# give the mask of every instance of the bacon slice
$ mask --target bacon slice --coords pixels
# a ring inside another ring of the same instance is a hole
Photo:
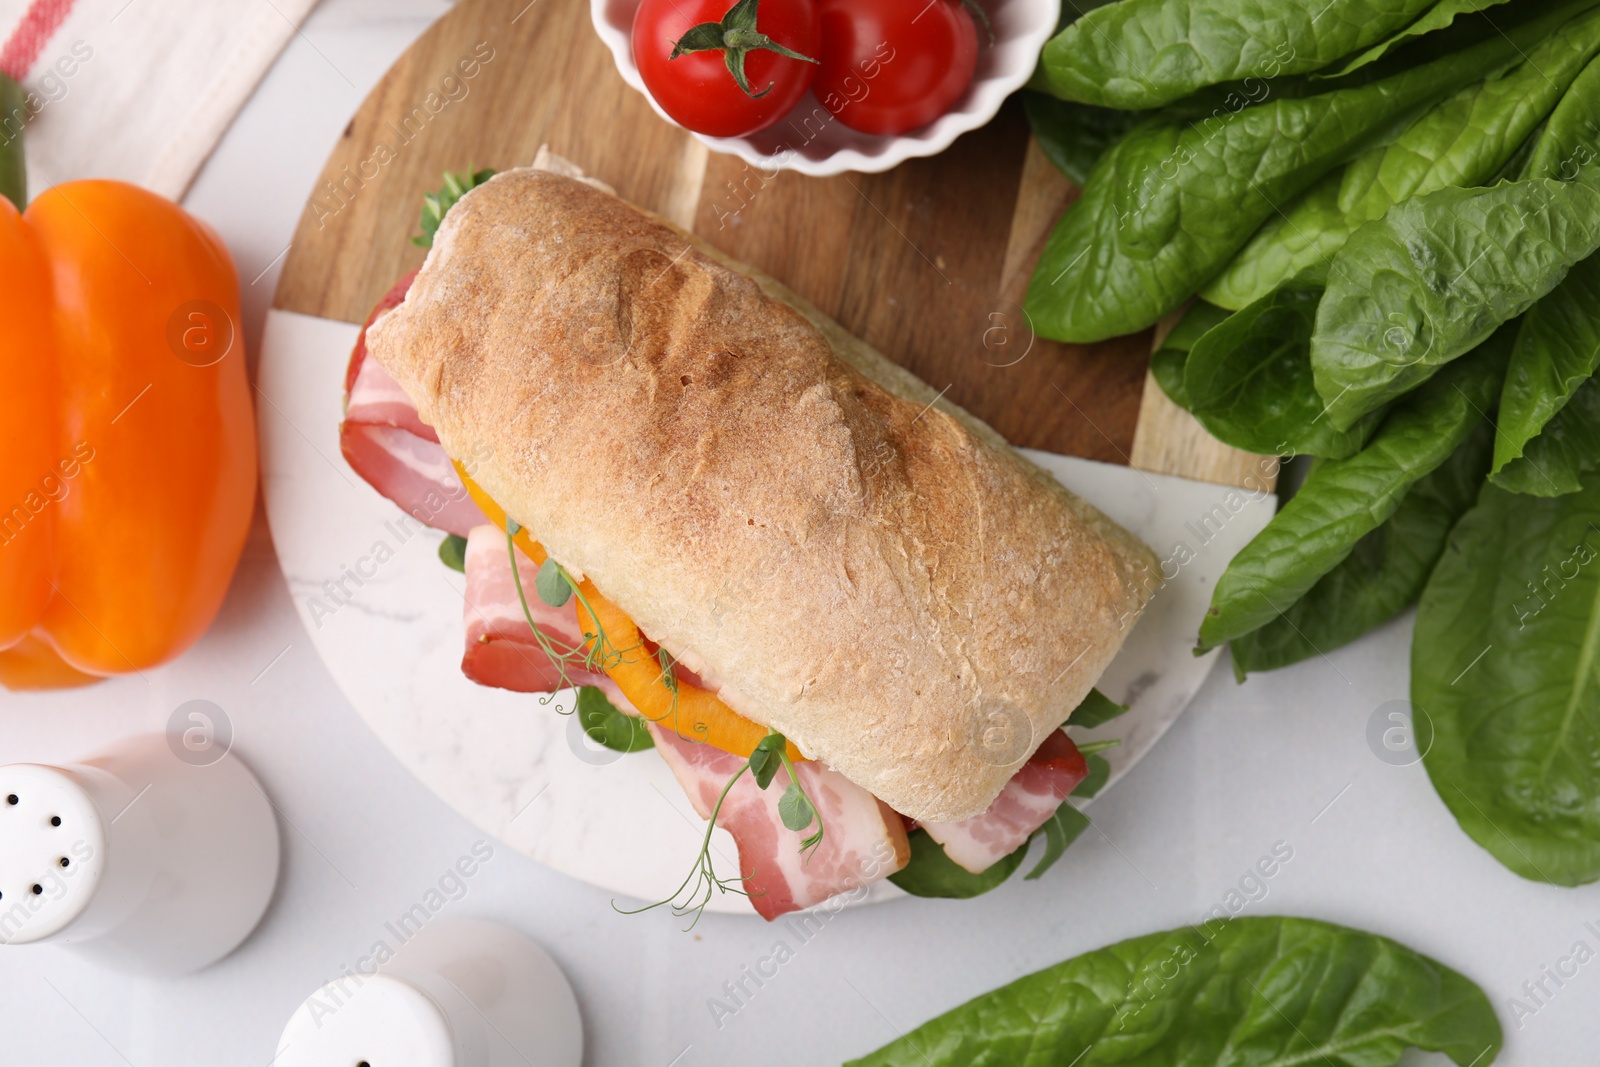
[[[973,873],[980,873],[1025,844],[1033,833],[1048,820],[1088,773],[1087,760],[1063,731],[1056,730],[1010,780],[988,810],[981,815],[960,822],[920,824],[954,862]]]
[[[447,455],[438,443],[427,441],[397,427],[378,425],[358,425],[347,420],[341,427],[341,450],[350,466],[376,490],[423,524],[462,536],[486,520],[459,482]]]
[[[469,531],[464,561],[467,583],[465,608],[466,646],[461,668],[468,678],[481,685],[523,692],[552,692],[562,687],[561,674],[537,642],[524,614],[512,575],[505,532],[491,525],[479,525]],[[555,609],[536,596],[535,583],[538,567],[519,550],[516,557],[528,608],[540,630],[559,649],[577,647],[582,639],[573,602]],[[608,676],[568,665],[567,686],[594,685],[606,692],[615,706],[633,716],[640,714]],[[675,677],[687,684],[704,687],[705,682],[682,665],[674,666]],[[654,656],[653,647],[630,654]]]
[[[372,322],[383,312],[402,302],[417,272],[403,277],[380,301],[361,330],[347,368],[345,417],[340,430],[341,451],[352,468],[377,491],[424,524],[464,536],[475,526],[487,521],[464,489],[434,431],[424,424],[402,388],[378,363],[367,359],[366,333]]]
[[[479,524],[468,533],[465,557],[466,587],[464,612],[466,636],[462,673],[478,684],[521,692],[550,693],[566,686],[599,686],[619,709],[637,714],[610,678],[569,665],[564,682],[560,671],[537,642],[525,616],[512,575],[505,533],[491,526]],[[556,609],[544,603],[533,590],[538,568],[518,551],[518,567],[529,610],[542,633],[559,649],[577,647],[581,639],[572,603]]]
[[[901,869],[910,858],[903,819],[871,794],[820,762],[808,761],[795,765],[801,784],[816,805],[826,828],[825,837],[807,859],[801,855],[800,842],[812,832],[795,833],[783,825],[777,806],[790,780],[782,767],[764,791],[748,773],[740,777],[723,804],[716,822],[735,836],[743,885],[758,913],[770,921],[787,913],[810,907],[840,894],[856,891]],[[687,740],[662,725],[649,725],[656,746],[702,818],[710,818],[719,794],[747,760],[713,747]]]
[[[356,376],[347,390],[345,417],[347,422],[396,427],[433,444],[439,444],[435,431],[421,420],[416,408],[397,381],[378,362],[365,358],[364,332],[352,354],[351,364]]]

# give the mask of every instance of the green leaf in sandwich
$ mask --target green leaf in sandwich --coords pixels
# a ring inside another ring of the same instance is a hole
[[[591,685],[577,689],[576,714],[585,733],[592,741],[614,751],[628,753],[649,749],[655,746],[644,722],[636,716],[626,714],[615,707],[602,690]]]

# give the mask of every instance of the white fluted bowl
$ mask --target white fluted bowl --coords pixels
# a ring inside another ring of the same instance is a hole
[[[871,135],[852,130],[829,116],[809,91],[787,117],[768,129],[747,137],[719,138],[693,134],[713,151],[734,155],[755,167],[787,169],[814,176],[830,176],[850,171],[873,173],[888,170],[908,159],[934,155],[946,149],[959,135],[987,124],[997,113],[1005,98],[1021,87],[1033,73],[1041,51],[1057,25],[1061,0],[981,0],[993,26],[994,44],[981,47],[973,83],[948,112],[922,128],[900,135]],[[672,122],[646,90],[632,52],[631,29],[640,0],[591,0],[591,16],[596,31],[611,52],[621,75],[630,86],[644,94],[659,115]]]

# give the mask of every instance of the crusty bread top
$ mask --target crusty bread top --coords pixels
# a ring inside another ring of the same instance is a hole
[[[959,820],[983,812],[1016,769],[1081,700],[1117,649],[1156,582],[1150,551],[997,440],[985,425],[930,398],[933,391],[815,313],[809,317],[687,241],[681,233],[601,190],[563,175],[523,168],[498,174],[451,209],[406,300],[369,330],[368,350],[401,384],[452,456],[477,458],[472,477],[572,572],[586,576],[669,652],[718,681],[723,699],[743,715],[780,732],[908,816],[925,821]]]

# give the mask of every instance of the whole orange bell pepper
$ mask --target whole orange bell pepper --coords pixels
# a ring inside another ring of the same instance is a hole
[[[177,656],[207,629],[221,604],[248,532],[256,488],[256,438],[240,328],[238,282],[229,253],[214,232],[171,202],[135,186],[111,181],[82,181],[56,185],[22,211],[0,197],[0,473],[0,683],[12,688],[58,688],[152,667]]]

